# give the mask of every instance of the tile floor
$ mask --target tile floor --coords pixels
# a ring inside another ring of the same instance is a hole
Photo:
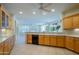
[[[73,52],[66,49],[54,47],[44,46],[39,45],[27,44],[21,44],[23,45],[16,44],[13,49],[11,53],[11,55],[77,55],[77,54]]]

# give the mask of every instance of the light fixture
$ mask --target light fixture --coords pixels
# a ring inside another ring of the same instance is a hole
[[[34,11],[33,14],[34,15],[37,13]]]
[[[79,29],[74,29],[74,31],[79,31]]]
[[[2,32],[5,32],[6,30],[7,29],[2,29]]]
[[[48,13],[44,12],[43,11],[43,15],[46,15]]]
[[[23,12],[21,11],[19,11],[19,14],[23,14]]]
[[[55,9],[51,9],[52,12],[55,12]]]

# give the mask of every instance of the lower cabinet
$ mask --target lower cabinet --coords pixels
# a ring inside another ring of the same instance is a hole
[[[26,42],[32,44],[32,35],[31,34],[27,34],[26,38],[27,37],[26,39],[28,41]]]
[[[38,44],[40,45],[44,45],[53,46],[67,48],[68,49],[76,52],[79,53],[79,38],[67,36],[62,36],[48,35],[38,35],[34,36],[37,37],[38,36],[37,40],[38,38]],[[27,43],[29,43],[33,44],[32,40],[33,41],[32,39],[33,37],[32,38],[33,35],[27,35]],[[1,48],[0,51],[4,51],[2,49],[4,48]],[[5,51],[7,52],[8,51],[7,47]],[[5,45],[8,46],[8,45],[9,44]],[[36,42],[35,40],[34,42]],[[35,38],[35,39],[36,39],[37,38]],[[1,47],[1,46],[0,45],[0,47]]]
[[[10,43],[11,42],[12,42],[10,46],[11,46],[11,50],[14,46],[15,42],[15,36],[12,36],[11,39]]]
[[[3,43],[0,43],[0,55],[3,55]]]
[[[44,35],[39,35],[38,43],[39,42],[38,44],[42,45],[46,44],[45,43]]]
[[[9,55],[12,49],[15,42],[15,36],[12,36],[10,37],[4,41],[5,42],[0,43],[0,55]]]
[[[79,53],[79,38],[75,38],[75,42],[74,49],[75,52]]]
[[[4,40],[4,53],[3,51],[4,55],[5,55],[9,54],[10,48],[10,43],[8,38],[5,42]]]
[[[60,47],[64,47],[65,45],[65,37],[63,36],[57,36],[56,40],[57,42],[57,46]]]
[[[56,37],[57,36],[54,36],[50,35],[50,41],[49,45],[52,46],[57,46]]]
[[[45,43],[44,41],[44,43],[45,45],[49,45],[49,35],[45,35],[44,38]]]
[[[73,37],[66,37],[65,40],[65,47],[71,50],[74,50],[74,41],[75,41]]]

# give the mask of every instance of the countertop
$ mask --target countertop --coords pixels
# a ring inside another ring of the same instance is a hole
[[[60,33],[53,33],[49,32],[51,33],[43,32],[26,32],[26,34],[30,34],[39,35],[50,35],[61,36],[66,36],[75,37],[79,37],[79,35],[77,34],[72,34],[62,33],[64,32]]]
[[[7,33],[4,32],[0,32],[0,43],[4,42],[6,40],[13,35],[15,35],[10,31],[6,32]]]

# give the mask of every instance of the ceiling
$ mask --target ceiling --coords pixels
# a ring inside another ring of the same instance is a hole
[[[73,5],[75,4],[67,3],[53,3],[49,6],[45,9],[47,9],[52,10],[50,9],[55,9],[55,12],[49,12],[45,15],[42,15],[42,11],[39,10],[40,5],[38,4],[40,3],[5,3],[3,4],[6,9],[11,13],[19,25],[20,24],[39,24],[37,25],[42,24],[49,22],[51,22],[52,20],[53,23],[58,20],[60,20],[62,16],[62,12]],[[35,13],[37,14],[33,15],[33,11],[37,12]],[[19,14],[20,11],[24,12],[22,13],[24,14]],[[45,2],[44,5],[47,5]]]

